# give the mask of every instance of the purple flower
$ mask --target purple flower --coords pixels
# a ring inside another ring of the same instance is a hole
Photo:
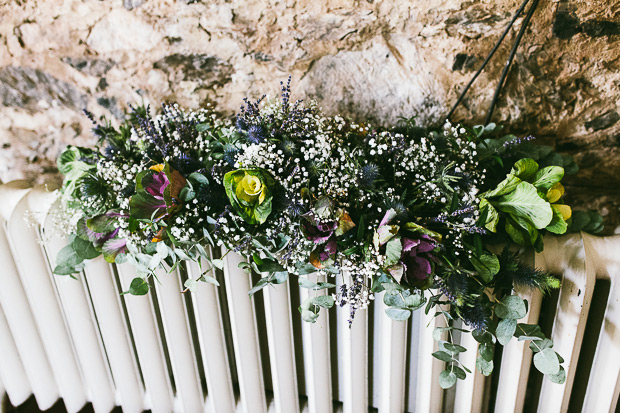
[[[401,260],[404,271],[404,275],[408,281],[415,283],[416,280],[421,281],[426,280],[431,273],[432,269],[430,261],[436,258],[430,253],[435,249],[436,245],[432,239],[426,235],[422,234],[419,239],[402,238],[403,250]]]

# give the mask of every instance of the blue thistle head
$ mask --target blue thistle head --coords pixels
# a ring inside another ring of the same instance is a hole
[[[365,187],[371,187],[379,176],[379,169],[377,165],[373,163],[369,163],[362,167],[359,174],[359,182],[360,186]]]
[[[232,166],[234,165],[236,157],[239,151],[237,148],[232,145],[228,144],[224,145],[223,160]]]
[[[186,176],[193,172],[202,167],[201,163],[192,158],[185,154],[183,154],[171,160],[170,163],[174,168],[182,174]]]
[[[247,129],[247,124],[245,120],[241,117],[237,117],[235,125],[237,130],[240,132],[246,131]]]
[[[487,330],[489,321],[490,314],[487,308],[484,304],[480,302],[476,302],[473,306],[465,306],[459,308],[460,315],[463,320],[467,325],[473,329],[480,330]]]
[[[258,125],[251,125],[248,129],[248,135],[247,137],[248,141],[255,144],[263,142],[266,138],[262,127]]]

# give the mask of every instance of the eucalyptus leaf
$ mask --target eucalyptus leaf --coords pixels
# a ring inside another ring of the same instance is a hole
[[[455,385],[457,380],[457,377],[454,372],[453,372],[449,370],[445,370],[440,373],[439,379],[439,383],[440,385],[443,389],[447,389]]]
[[[559,373],[560,369],[560,364],[557,356],[555,351],[551,348],[547,348],[535,354],[533,359],[535,367],[542,373],[546,375],[554,375]]]
[[[505,345],[510,341],[514,334],[517,326],[517,319],[506,318],[499,321],[496,331],[496,335],[497,339],[500,344]]]
[[[561,365],[559,371],[557,374],[551,374],[547,376],[553,383],[559,384],[563,384],[566,380],[566,372],[565,370]]]
[[[494,366],[493,361],[492,359],[488,361],[481,357],[478,357],[476,361],[476,366],[480,373],[484,375],[485,376],[489,376],[493,371]]]
[[[388,317],[396,321],[403,321],[407,319],[411,316],[411,311],[406,309],[394,308],[386,308],[385,311]]]
[[[506,319],[513,319],[517,320],[523,318],[527,314],[527,310],[524,302],[522,298],[517,296],[512,295],[503,297],[501,301],[494,306],[495,313],[499,318]]]
[[[451,362],[454,360],[452,356],[452,355],[447,352],[443,351],[437,351],[433,353],[432,352],[432,356],[442,361],[447,362]]]
[[[136,277],[131,282],[128,290],[121,294],[129,294],[138,296],[147,294],[149,290],[149,286],[148,282],[144,279],[140,277]]]

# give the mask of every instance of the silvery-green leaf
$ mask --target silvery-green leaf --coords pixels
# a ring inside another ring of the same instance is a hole
[[[535,354],[533,359],[535,367],[542,373],[546,375],[554,375],[559,373],[560,369],[560,364],[557,356],[555,351],[551,348],[547,348]]]
[[[508,318],[517,320],[522,318],[526,315],[527,311],[525,304],[522,298],[512,295],[503,297],[501,301],[495,305],[495,314],[500,318],[504,319]]]
[[[476,362],[476,366],[480,373],[484,375],[484,376],[488,376],[492,373],[493,369],[493,360],[488,361],[481,357],[478,357]]]
[[[396,321],[403,321],[407,319],[411,316],[411,311],[406,309],[394,308],[386,308],[385,311],[388,317]]]
[[[440,385],[443,389],[447,389],[455,385],[457,380],[457,377],[454,372],[447,370],[445,370],[440,373],[439,379],[439,383]]]
[[[517,323],[517,319],[505,318],[499,322],[496,331],[496,337],[500,344],[505,345],[510,341],[513,336],[516,329]]]

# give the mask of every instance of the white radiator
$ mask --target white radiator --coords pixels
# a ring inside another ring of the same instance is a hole
[[[302,323],[296,308],[308,293],[322,294],[297,287],[296,281],[266,289],[250,300],[251,278],[236,267],[241,258],[229,253],[223,274],[216,274],[222,286],[200,283],[196,294],[180,294],[184,277],[198,275],[196,266],[174,274],[159,273],[155,289],[145,296],[119,295],[136,275],[130,265],[113,266],[98,258],[88,265],[78,280],[51,274],[56,254],[66,242],[50,234],[55,198],[42,187],[31,188],[21,181],[0,186],[0,382],[13,405],[21,404],[33,394],[40,409],[47,409],[62,397],[68,412],[77,412],[89,401],[98,413],[121,406],[124,412],[240,412],[366,412],[377,408],[379,412],[519,412],[535,405],[540,413],[563,412],[580,405],[585,413],[615,411],[620,389],[620,334],[617,330],[620,319],[620,236],[597,238],[586,234],[545,238],[545,252],[534,257],[536,265],[564,276],[556,308],[546,305],[556,350],[564,357],[567,379],[563,386],[530,375],[531,353],[526,344],[513,340],[501,353],[501,362],[491,379],[474,373],[446,392],[437,385],[443,363],[430,356],[436,344],[432,337],[434,319],[419,311],[407,322],[394,322],[386,317],[380,296],[367,311],[359,311],[350,330],[345,309],[337,309],[332,316],[322,311],[316,324]],[[598,304],[602,326],[599,333],[583,337],[597,320],[587,323],[596,280],[606,280],[610,298]],[[469,350],[461,356],[464,364],[474,371],[477,344],[468,334],[460,342]],[[537,322],[543,300],[539,294],[529,294],[528,322]],[[582,359],[576,378],[582,343],[594,345]]]

